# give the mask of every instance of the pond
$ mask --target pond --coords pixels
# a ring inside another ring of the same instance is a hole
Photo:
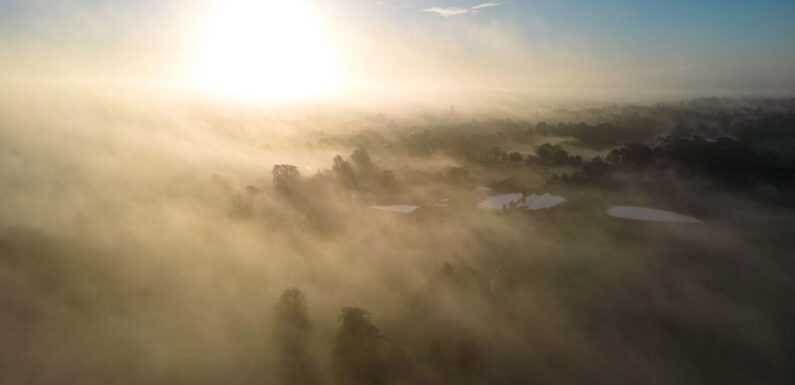
[[[398,213],[405,214],[410,214],[417,210],[420,206],[412,205],[388,205],[384,206],[370,206],[370,208],[385,211]]]

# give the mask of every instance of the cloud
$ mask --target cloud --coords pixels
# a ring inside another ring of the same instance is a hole
[[[495,7],[503,4],[501,3],[495,3],[491,2],[493,3],[483,3],[472,7],[469,9],[476,10],[488,8]]]
[[[496,7],[502,5],[501,3],[488,2],[490,3],[483,3],[470,7],[434,7],[423,10],[426,12],[434,13],[440,16],[446,17],[470,14],[476,13],[480,10],[488,8]]]

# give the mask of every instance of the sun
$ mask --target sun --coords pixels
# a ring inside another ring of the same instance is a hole
[[[337,92],[340,84],[340,73],[329,33],[309,4],[300,0],[233,0],[220,2],[208,14],[201,28],[194,82],[201,91],[218,95],[259,100],[274,100],[278,101],[330,96]]]

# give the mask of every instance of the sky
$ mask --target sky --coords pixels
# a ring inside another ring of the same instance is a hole
[[[763,92],[792,92],[795,86],[795,2],[767,0],[748,1],[540,0],[476,1],[456,0],[289,0],[115,0],[0,0],[0,64],[5,78],[109,81],[182,86],[203,82],[225,92],[241,92],[245,87],[272,88],[283,94],[293,84],[298,91],[311,89],[310,81],[337,90],[367,89],[388,92],[422,90],[482,90],[617,89]]]

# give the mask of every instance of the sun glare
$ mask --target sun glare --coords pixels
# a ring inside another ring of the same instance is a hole
[[[195,81],[200,90],[217,95],[260,100],[290,100],[330,96],[338,91],[340,76],[329,35],[310,6],[299,0],[236,0],[221,2],[209,13],[202,27]]]

